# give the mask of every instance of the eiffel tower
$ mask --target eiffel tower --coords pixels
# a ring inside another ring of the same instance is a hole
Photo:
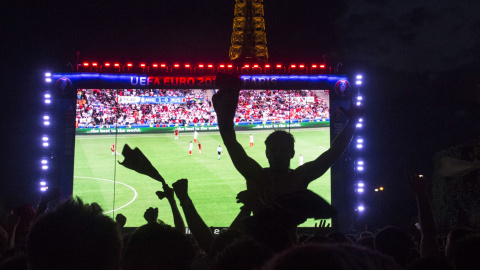
[[[229,60],[243,62],[250,60],[268,61],[268,54],[265,27],[263,0],[234,0],[236,1],[234,13],[233,30],[231,40],[231,44],[229,52]]]

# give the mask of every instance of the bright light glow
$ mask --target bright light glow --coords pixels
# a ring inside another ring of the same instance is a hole
[[[45,137],[42,137],[43,142],[44,141],[48,141],[49,140],[47,136],[43,136]]]
[[[363,118],[359,118],[359,122],[363,122]]]
[[[103,64],[107,67],[110,67],[111,64],[107,62],[108,63]]]
[[[51,102],[51,100],[50,99],[46,99],[45,102],[46,104],[50,104]]]
[[[127,63],[127,67],[132,67],[134,65],[131,63]]]
[[[359,171],[363,171],[364,169],[364,167],[362,166],[358,166],[357,169]]]
[[[47,126],[51,125],[50,124],[50,122],[48,121],[44,121],[44,125]]]
[[[166,64],[161,64],[160,66],[163,68],[167,67],[166,66]]]
[[[226,67],[231,68],[233,67],[233,65],[229,65]]]
[[[292,63],[291,68],[296,68],[296,66],[297,65],[293,64]]]
[[[361,144],[357,144],[356,148],[357,146],[357,149],[362,149],[363,147],[363,145]]]
[[[190,68],[190,64],[185,64],[185,68]]]
[[[47,191],[48,187],[42,187],[39,189],[43,192]]]
[[[40,184],[42,186],[46,186],[46,182],[45,181],[41,181]]]
[[[92,66],[96,66],[95,67],[99,65],[96,63],[92,63]]]
[[[358,161],[357,164],[360,165],[364,165],[364,161]]]
[[[361,105],[361,102],[357,102],[356,105],[359,106]]]
[[[325,68],[325,65],[323,64],[319,66],[321,67],[319,68]]]
[[[145,63],[141,63],[140,65],[141,67],[145,67],[147,65]]]
[[[159,67],[158,66],[158,64],[153,64],[152,66],[155,68]]]
[[[221,68],[224,68],[226,66],[222,64],[218,66]]]
[[[243,67],[247,68],[251,67],[247,64]]]
[[[48,147],[49,145],[49,143],[48,142],[44,142],[43,145],[44,147]]]
[[[270,66],[271,65],[267,64],[266,63],[265,68],[270,68]]]
[[[356,78],[358,80],[362,80],[363,78],[363,76],[361,75],[357,75]]]
[[[363,193],[364,191],[364,189],[362,188],[358,188],[357,191],[359,193]]]
[[[43,119],[45,120],[49,120],[49,116],[44,116]]]
[[[356,85],[361,85],[362,83],[362,81],[358,80],[356,81]]]
[[[364,183],[362,182],[360,182],[356,185],[358,185],[358,187],[364,187]]]
[[[179,68],[180,65],[178,64],[174,64],[175,69],[176,68]]]
[[[43,170],[47,170],[48,168],[48,166],[47,165],[43,165],[42,168]]]
[[[214,65],[210,64],[206,67],[211,68],[213,68],[213,66]]]
[[[361,128],[363,126],[362,123],[357,123],[356,127],[359,128]]]
[[[52,79],[48,77],[44,80],[48,83],[52,82]]]
[[[380,187],[379,190],[383,191],[385,189],[382,187]]]
[[[281,68],[283,66],[279,64],[276,65],[277,68]]]
[[[363,97],[361,96],[357,96],[357,100],[361,101],[362,99],[363,101]]]
[[[258,64],[256,64],[252,67],[257,68],[259,67]]]
[[[359,212],[363,212],[365,209],[365,207],[361,205],[357,207],[357,208]]]
[[[90,65],[89,64],[88,62],[84,62],[83,65],[84,66],[86,67]]]
[[[199,68],[203,68],[205,66],[203,64],[199,64]]]
[[[46,74],[45,72],[45,77],[50,77],[51,75],[50,71],[49,73],[48,71]]]
[[[114,65],[115,67],[119,67],[121,65],[119,63],[115,63]]]
[[[317,65],[312,65],[312,68],[317,68]]]
[[[301,68],[303,68],[306,67],[302,64],[298,66]]]
[[[42,165],[43,164],[47,164],[47,160],[41,160]]]
[[[362,138],[358,138],[360,139],[357,139],[357,143],[363,143],[363,139]]]
[[[375,192],[378,192],[380,190],[378,189],[374,189]]]

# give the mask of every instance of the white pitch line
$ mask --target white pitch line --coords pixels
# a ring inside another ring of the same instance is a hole
[[[126,204],[116,209],[109,211],[103,213],[106,214],[107,214],[121,209],[129,205],[135,201],[137,194],[136,190],[132,187],[124,183],[117,181],[106,179],[90,177],[73,176],[75,177],[73,178],[77,178],[90,179],[99,180],[117,183],[121,184],[131,189],[134,193],[135,194],[132,200]]]

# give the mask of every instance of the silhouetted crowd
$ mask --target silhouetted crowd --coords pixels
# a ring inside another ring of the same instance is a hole
[[[248,269],[276,270],[307,269],[346,270],[366,269],[370,270],[423,269],[467,270],[480,269],[480,234],[472,228],[454,228],[449,232],[444,245],[439,239],[425,178],[406,173],[406,178],[417,198],[419,237],[414,237],[401,228],[389,226],[375,232],[364,231],[357,235],[345,234],[330,227],[324,220],[336,217],[337,211],[318,195],[308,190],[308,184],[325,173],[346,149],[356,131],[356,123],[362,112],[362,107],[351,105],[349,109],[340,109],[349,119],[342,130],[333,141],[330,148],[316,159],[294,169],[290,169],[290,161],[294,155],[294,138],[290,133],[278,130],[269,135],[265,142],[269,168],[264,168],[248,155],[236,139],[233,120],[239,103],[244,106],[258,98],[257,94],[240,96],[241,80],[229,75],[217,74],[216,83],[221,90],[212,97],[212,103],[217,114],[220,134],[235,167],[246,180],[247,190],[240,192],[236,199],[242,205],[237,216],[227,230],[215,235],[196,210],[195,205],[188,193],[188,179],[180,179],[169,187],[141,151],[137,148],[126,147],[122,153],[125,157],[121,165],[162,182],[163,190],[155,192],[160,200],[166,199],[171,207],[174,224],[168,225],[158,220],[158,208],[147,208],[144,214],[146,224],[129,233],[121,233],[128,217],[118,214],[114,220],[104,214],[100,206],[96,204],[84,204],[80,198],[71,198],[46,211],[50,202],[58,201],[60,190],[50,189],[42,197],[36,210],[30,205],[19,205],[7,216],[0,232],[0,269],[30,269],[35,270],[86,269],[90,270],[103,269],[207,270]],[[297,226],[309,218],[321,220],[313,235],[297,235]],[[184,218],[191,234],[187,235]],[[183,217],[177,205],[177,200],[183,213]]]
[[[45,212],[47,203],[59,198],[49,192],[43,196],[37,210],[30,205],[20,205],[9,214],[0,230],[0,269],[193,269],[328,269],[470,269],[480,269],[480,234],[471,228],[460,227],[450,231],[443,247],[438,245],[436,236],[421,229],[422,240],[418,242],[404,230],[390,225],[374,233],[365,231],[357,235],[347,235],[334,231],[322,221],[314,235],[301,235],[292,239],[285,238],[282,225],[267,223],[269,229],[261,225],[262,219],[239,222],[235,221],[230,228],[215,236],[201,219],[187,193],[188,180],[182,179],[172,185],[187,220],[192,235],[185,235],[185,227],[178,224],[172,227],[158,220],[158,209],[149,208],[145,213],[146,224],[129,233],[121,233],[126,221],[124,216],[118,215],[115,221],[102,213],[102,209],[96,204],[84,204],[80,198],[70,199],[59,204],[55,208]],[[432,243],[424,237],[435,237]],[[172,200],[173,190],[171,194],[164,196]]]

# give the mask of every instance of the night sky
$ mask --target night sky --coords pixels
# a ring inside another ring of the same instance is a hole
[[[368,158],[367,173],[372,185],[383,185],[391,196],[388,205],[411,204],[412,195],[403,180],[403,165],[410,164],[425,174],[431,173],[433,153],[455,145],[478,142],[480,129],[480,31],[480,1],[441,1],[425,0],[408,3],[400,0],[340,1],[310,1],[264,0],[268,49],[271,61],[283,63],[321,60],[324,54],[331,65],[342,61],[342,72],[350,76],[359,73],[364,75],[363,93],[365,97]],[[1,154],[0,209],[4,209],[14,204],[26,201],[34,202],[37,196],[39,139],[35,129],[40,128],[38,111],[41,94],[41,80],[45,71],[64,71],[68,62],[76,63],[76,52],[80,52],[80,60],[141,61],[158,60],[183,62],[208,61],[216,62],[227,61],[233,20],[234,0],[200,1],[177,0],[173,1],[88,1],[84,3],[57,1],[27,3],[27,1],[3,1],[0,5],[0,21],[3,32],[1,56],[1,119],[3,148]]]

